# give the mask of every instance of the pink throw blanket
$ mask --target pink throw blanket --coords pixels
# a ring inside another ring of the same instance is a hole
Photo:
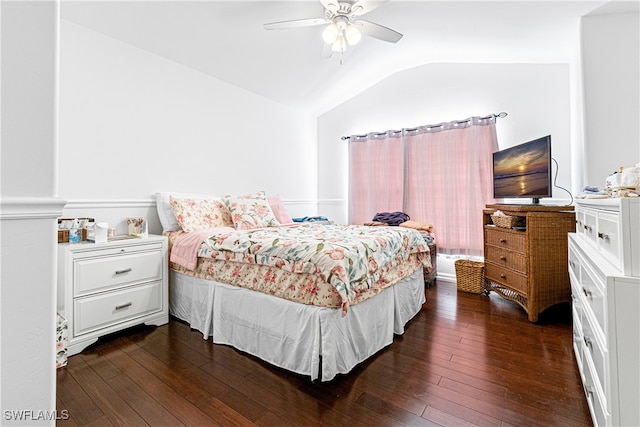
[[[170,256],[170,261],[180,265],[190,270],[194,270],[197,264],[198,252],[204,240],[213,235],[225,233],[231,233],[236,230],[232,227],[216,227],[208,229],[198,230],[187,233],[183,233],[177,236],[173,244]]]

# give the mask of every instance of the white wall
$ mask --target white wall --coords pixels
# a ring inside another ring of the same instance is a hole
[[[552,155],[560,164],[557,185],[571,189],[571,111],[574,107],[570,98],[570,66],[566,64],[430,64],[397,73],[322,116],[318,120],[319,212],[331,211],[337,221],[346,221],[348,142],[340,140],[341,136],[409,127],[502,112],[508,112],[508,117],[497,121],[498,142],[501,149],[548,134],[552,134]],[[553,195],[559,202],[569,202],[569,195],[556,187]],[[434,182],[425,182],[425,192],[432,185],[437,185],[439,177],[434,177]]]
[[[610,13],[609,5],[593,14],[582,18],[582,61],[584,88],[585,142],[585,156],[586,166],[583,177],[585,185],[604,187],[606,177],[621,166],[633,166],[640,161],[640,26],[638,12],[632,13]]]
[[[55,425],[55,288],[56,266],[55,247],[55,223],[62,210],[63,202],[54,197],[56,160],[55,156],[56,146],[56,61],[58,9],[56,2],[0,2],[1,26],[1,130],[0,267],[1,284],[0,289],[0,425]]]
[[[71,201],[64,213],[71,215],[102,216],[101,220],[122,222],[125,216],[148,211],[148,202],[156,191],[176,191],[225,195],[265,190],[269,194],[278,194],[289,203],[293,215],[315,214],[317,179],[315,120],[296,111],[176,63],[70,22],[61,20],[59,195]],[[123,200],[132,200],[131,209],[117,205]]]

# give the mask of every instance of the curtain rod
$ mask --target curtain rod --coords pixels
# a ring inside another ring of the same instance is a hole
[[[395,134],[405,132],[410,132],[418,130],[418,126],[413,128],[408,128],[400,130],[391,130],[384,132],[374,132],[373,134],[376,136],[380,136],[384,135],[388,133]],[[479,119],[499,118],[503,118],[509,115],[505,112],[501,112],[497,114],[491,114],[487,116],[481,117]],[[453,121],[449,122],[459,124],[466,123],[472,120],[472,117],[464,120]],[[444,122],[436,125],[428,125],[423,127],[433,128],[434,127],[442,127],[444,124]],[[342,136],[340,140],[350,140],[352,136]],[[359,137],[367,137],[367,133],[362,135],[353,135]]]

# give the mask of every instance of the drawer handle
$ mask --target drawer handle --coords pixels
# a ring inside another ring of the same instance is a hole
[[[590,399],[591,399],[593,394],[593,390],[590,385],[585,385],[584,389],[586,396]]]
[[[132,271],[132,268],[129,268],[121,270],[116,270],[115,273],[117,275],[127,273]]]
[[[592,229],[589,225],[584,225],[584,229],[590,232]]]
[[[590,291],[583,287],[583,292],[585,295],[585,296],[590,298],[592,295],[591,291]]]
[[[506,279],[506,275],[504,274],[500,274],[500,278],[502,279]]]
[[[500,243],[506,243],[506,239],[502,238],[500,239]]]
[[[583,340],[585,344],[588,348],[592,349],[592,340],[585,336],[583,339]]]
[[[115,308],[115,310],[119,310],[132,306],[132,302],[129,302],[124,304],[118,305]]]
[[[609,240],[609,235],[599,232],[598,233],[598,238],[605,240]]]
[[[574,262],[570,260],[569,263],[569,265],[573,268],[575,268],[575,264]]]
[[[505,261],[506,261],[506,256],[500,256],[500,260]]]

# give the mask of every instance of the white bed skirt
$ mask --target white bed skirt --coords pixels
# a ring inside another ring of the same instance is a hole
[[[346,317],[341,317],[341,309],[308,306],[258,292],[193,277],[173,271],[170,272],[170,313],[201,332],[206,340],[211,335],[214,343],[230,345],[284,369],[308,376],[315,380],[320,376],[321,381],[331,380],[338,374],[348,373],[351,369],[386,346],[392,343],[394,334],[403,334],[406,323],[418,313],[425,301],[423,272],[421,268],[409,276],[372,298],[350,307]]]

